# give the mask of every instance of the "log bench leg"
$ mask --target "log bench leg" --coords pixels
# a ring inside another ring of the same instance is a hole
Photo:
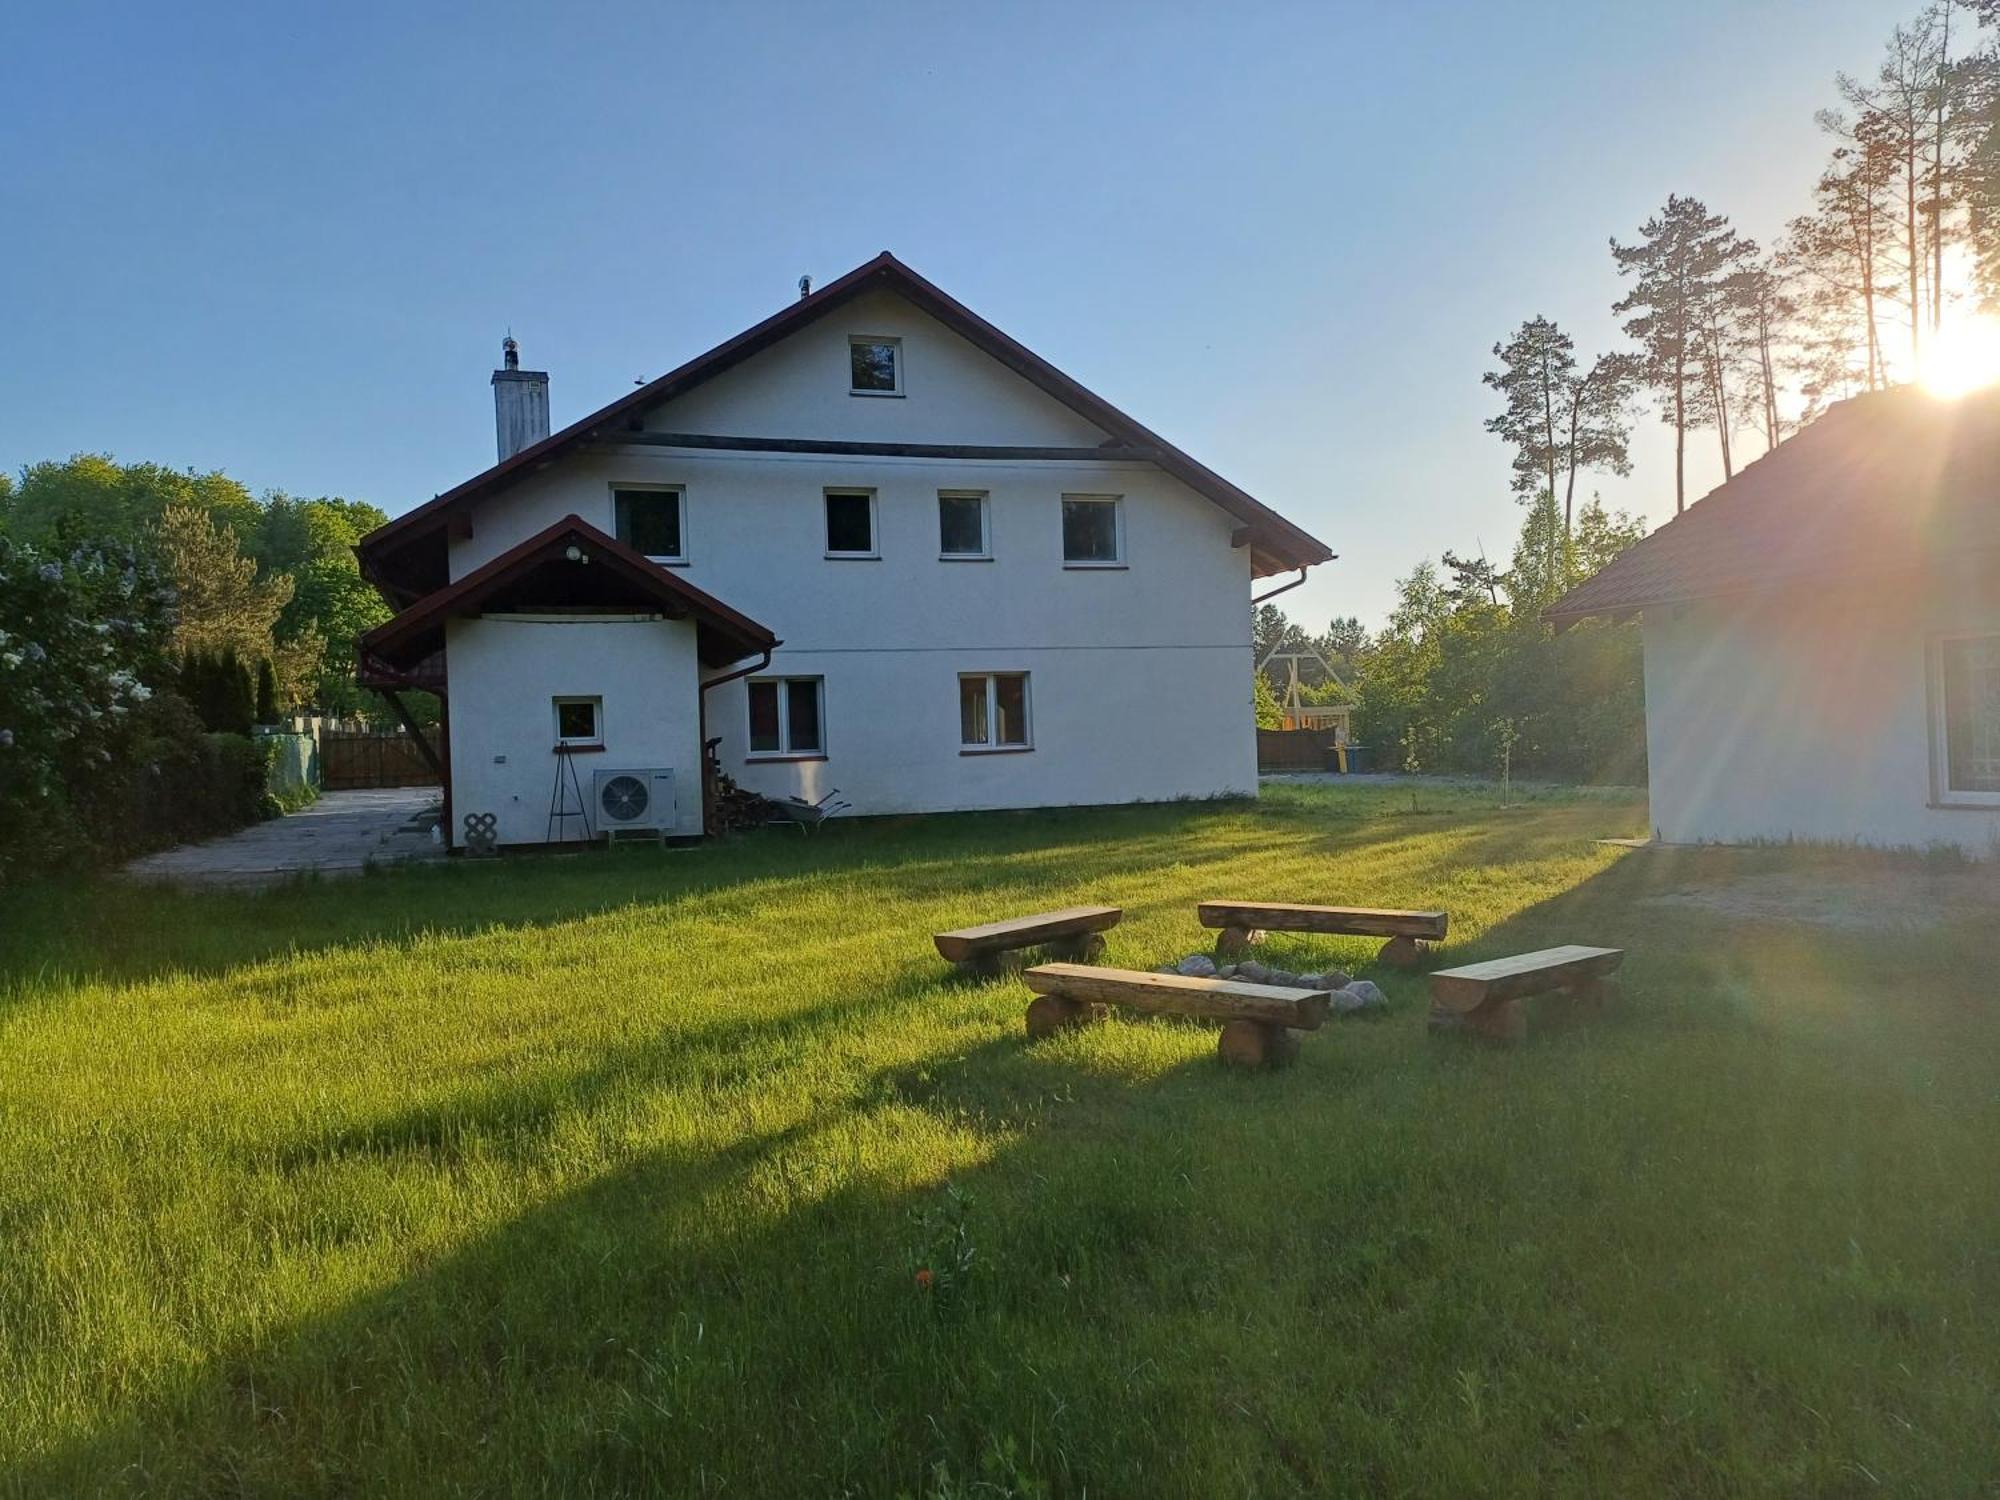
[[[1432,1032],[1467,1035],[1498,1043],[1515,1043],[1526,1036],[1527,1018],[1525,1002],[1520,999],[1490,1001],[1469,1012],[1458,1012],[1434,1002],[1429,1015],[1429,1026]]]
[[[1414,969],[1422,962],[1425,951],[1421,943],[1414,938],[1399,935],[1389,939],[1378,952],[1376,960],[1381,965],[1402,970]]]
[[[1066,996],[1039,995],[1027,1006],[1025,1020],[1027,1034],[1030,1040],[1037,1040],[1077,1026],[1084,1025],[1097,1018],[1097,1008],[1087,1003]]]
[[[1236,959],[1249,952],[1254,944],[1262,938],[1261,932],[1237,926],[1228,926],[1221,929],[1215,942],[1214,951],[1217,959]]]
[[[1091,932],[1059,940],[1048,945],[1051,952],[1068,961],[1088,963],[1098,958],[1106,951],[1107,941],[1101,933]]]
[[[1019,950],[1001,950],[980,954],[955,965],[962,974],[977,980],[993,980],[1018,971],[1025,966],[1025,957]]]
[[[1284,1067],[1295,1061],[1299,1055],[1300,1041],[1295,1031],[1283,1026],[1247,1019],[1237,1019],[1224,1024],[1218,1040],[1218,1054],[1225,1065],[1247,1069]]]
[[[1560,993],[1569,1016],[1577,1020],[1590,1020],[1599,1018],[1616,996],[1616,980],[1607,976],[1584,981]]]

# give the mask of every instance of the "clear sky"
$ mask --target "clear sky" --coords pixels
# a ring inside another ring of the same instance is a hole
[[[510,325],[530,366],[551,371],[553,420],[561,426],[782,306],[804,272],[823,283],[885,247],[1080,380],[1317,534],[1342,555],[1284,603],[1314,629],[1339,612],[1379,622],[1400,572],[1445,548],[1505,555],[1518,521],[1501,443],[1483,432],[1490,345],[1537,311],[1563,322],[1586,353],[1615,337],[1609,235],[1628,239],[1670,190],[1696,194],[1761,239],[1802,208],[1825,151],[1812,123],[1838,69],[1871,70],[1893,25],[1917,8],[1878,0],[1688,0],[1636,3],[1158,4],[201,4],[6,6],[0,24],[0,466],[91,450],[229,472],[253,487],[363,498],[396,514],[492,461],[489,373]],[[1671,446],[1648,418],[1633,480],[1604,483],[1605,498],[1659,521],[1672,512]],[[1692,492],[1720,476],[1704,436]]]

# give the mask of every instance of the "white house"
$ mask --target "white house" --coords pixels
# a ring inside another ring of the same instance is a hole
[[[486,825],[502,845],[569,841],[632,825],[692,836],[705,830],[704,742],[715,741],[714,766],[753,791],[814,801],[833,792],[863,814],[1145,801],[1253,791],[1251,580],[1328,561],[1323,544],[1095,396],[885,253],[677,369],[549,436],[547,376],[517,369],[513,347],[494,379],[500,462],[367,536],[358,548],[365,573],[400,612],[362,641],[362,680],[387,692],[431,688],[448,706],[442,773],[453,842]]]
[[[1547,612],[1561,626],[1589,616],[1642,617],[1652,823],[1663,842],[1811,839],[1891,846],[1954,845],[1978,857],[1993,854],[2000,839],[2000,392],[1949,401],[1904,388],[1845,400],[1625,553]]]

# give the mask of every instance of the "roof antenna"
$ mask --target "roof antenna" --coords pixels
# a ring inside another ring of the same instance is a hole
[[[812,291],[812,280],[810,275],[804,275],[799,278],[798,287],[801,300],[810,296]]]
[[[519,370],[519,348],[518,343],[512,334],[510,328],[503,340],[503,358],[504,368],[508,370]]]

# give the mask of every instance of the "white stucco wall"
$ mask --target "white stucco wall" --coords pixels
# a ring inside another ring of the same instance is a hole
[[[450,622],[447,635],[450,686],[453,841],[467,813],[494,812],[504,844],[542,843],[550,838],[549,808],[559,761],[571,762],[587,806],[596,770],[674,768],[676,775],[677,835],[701,833],[700,744],[696,697],[698,669],[693,626],[683,621],[650,620],[562,622],[488,617]],[[559,696],[602,697],[603,753],[557,756],[552,700]],[[572,838],[583,830],[580,819],[564,824]]]
[[[481,503],[450,554],[454,579],[571,512],[611,532],[615,484],[684,485],[685,578],[772,629],[784,642],[768,674],[824,677],[829,756],[824,762],[746,763],[746,689],[729,683],[710,694],[708,734],[721,736],[724,768],[757,791],[816,797],[836,785],[859,813],[1077,804],[1255,792],[1249,552],[1229,543],[1240,522],[1151,465],[1101,462],[963,461],[732,453],[635,447],[580,453]],[[655,430],[800,437],[1022,445],[1095,445],[1104,435],[898,298],[880,297],[834,315],[652,416]],[[1028,670],[1035,746],[1029,753],[962,757],[958,737],[958,673]],[[1122,496],[1126,567],[1066,569],[1061,558],[1061,501],[1064,493]],[[879,561],[826,558],[822,496],[827,486],[875,489]],[[848,395],[848,334],[890,334],[904,339],[904,397],[889,399]],[[991,562],[939,559],[938,490],[985,490]],[[451,665],[454,765],[498,710],[467,701],[527,692],[506,676],[468,689],[453,640]]]
[[[1933,790],[1928,644],[1937,632],[2000,628],[2000,599],[1963,579],[1697,605],[1648,612],[1643,626],[1652,817],[1658,836],[1671,843],[1799,839],[1893,846],[1956,845],[1977,857],[1991,856],[2000,833],[2000,809],[1946,808]]]

